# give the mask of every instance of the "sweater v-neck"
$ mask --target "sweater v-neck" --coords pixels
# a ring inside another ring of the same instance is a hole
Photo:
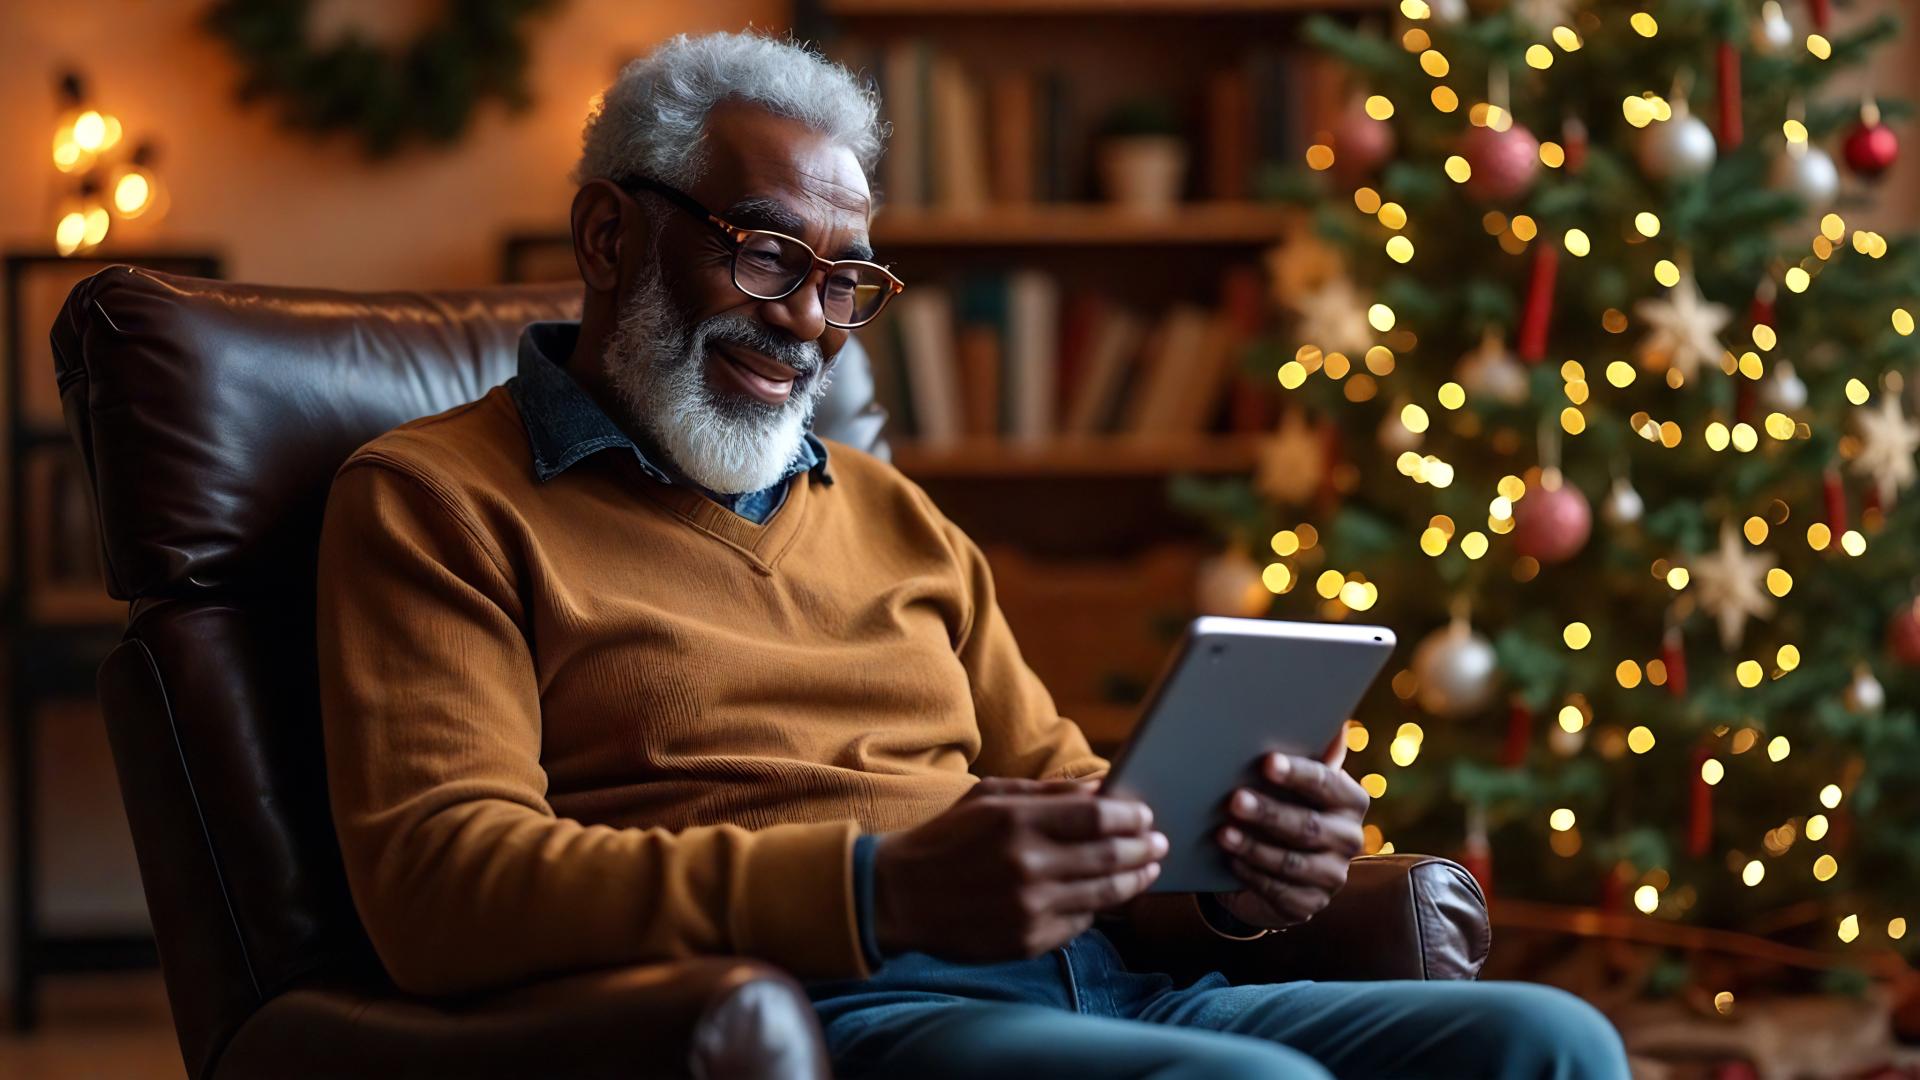
[[[650,479],[644,481],[650,496],[689,525],[738,552],[762,573],[771,574],[780,558],[798,535],[811,500],[812,473],[802,472],[791,478],[785,501],[764,524],[757,524],[688,485],[659,483]]]

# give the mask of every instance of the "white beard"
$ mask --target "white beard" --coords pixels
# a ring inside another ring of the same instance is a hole
[[[776,484],[798,453],[817,404],[827,387],[829,376],[819,345],[779,334],[744,314],[721,314],[690,327],[671,302],[658,261],[654,258],[610,338],[603,361],[608,380],[629,413],[684,475],[708,490],[725,495],[759,491]],[[717,393],[707,385],[704,366],[710,342],[735,342],[786,363],[799,373],[788,400],[775,406],[738,395]]]

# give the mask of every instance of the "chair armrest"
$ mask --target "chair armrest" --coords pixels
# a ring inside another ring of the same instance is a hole
[[[1175,929],[1165,917],[1154,920],[1161,925],[1109,930],[1134,969],[1166,971],[1183,980],[1213,971],[1225,972],[1235,984],[1300,980],[1343,981],[1395,979],[1454,980],[1475,978],[1486,959],[1491,937],[1484,898],[1475,880],[1456,863],[1438,857],[1396,854],[1356,858],[1350,865],[1348,881],[1322,912],[1305,924],[1252,941],[1230,941],[1191,928]]]
[[[269,1001],[244,1023],[222,1054],[212,1075],[223,1080],[380,1076],[398,1078],[459,1076],[464,1078],[700,1076],[706,1080],[755,1077],[827,1078],[830,1074],[814,1010],[801,988],[785,973],[757,961],[713,958],[601,971],[556,979],[481,998],[435,1001],[347,985],[299,986]]]

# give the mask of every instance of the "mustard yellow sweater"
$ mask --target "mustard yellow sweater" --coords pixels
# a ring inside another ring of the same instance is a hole
[[[832,446],[832,484],[798,475],[783,508],[759,527],[688,488],[649,480],[630,453],[603,453],[543,484],[533,477],[526,433],[509,394],[498,388],[476,403],[401,427],[359,450],[338,474],[327,510],[319,564],[319,657],[331,801],[355,903],[376,948],[400,986],[421,993],[460,992],[573,969],[709,954],[759,956],[807,978],[864,975],[849,860],[856,835],[915,826],[951,806],[980,776],[1089,777],[1106,769],[1023,661],[998,608],[982,553],[891,466],[843,445]]]

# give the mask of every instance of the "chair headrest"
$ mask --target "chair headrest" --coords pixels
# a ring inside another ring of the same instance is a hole
[[[513,374],[519,331],[531,321],[579,317],[579,286],[530,286],[450,292],[353,293],[224,283],[120,266],[101,271],[73,289],[51,333],[65,415],[93,479],[110,593],[121,600],[246,589],[255,576],[308,570],[332,476],[354,449],[398,424],[472,401]]]

